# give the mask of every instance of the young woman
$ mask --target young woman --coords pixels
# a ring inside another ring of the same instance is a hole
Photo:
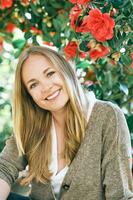
[[[115,105],[109,102],[100,101],[95,99],[94,95],[84,90],[79,83],[74,71],[68,62],[59,54],[55,51],[45,47],[34,46],[28,48],[21,54],[16,71],[13,106],[14,135],[8,140],[5,147],[0,156],[0,200],[28,199],[37,200],[91,200],[124,200],[133,199],[133,186],[131,170],[131,146],[129,134],[126,122],[122,111]],[[22,180],[21,184],[31,184],[32,186],[30,197],[23,197],[19,195],[11,193],[11,187],[17,178],[19,171],[24,170],[27,165],[29,169],[26,177]]]

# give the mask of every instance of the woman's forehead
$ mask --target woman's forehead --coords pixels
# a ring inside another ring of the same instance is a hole
[[[58,66],[60,65],[52,63],[52,61],[50,61],[50,59],[40,54],[31,54],[25,61],[23,64],[21,74],[22,72],[22,79],[25,80],[29,79],[29,77],[37,75],[41,72],[43,72],[44,74],[44,72],[49,70],[52,69],[59,72],[59,74],[63,74],[62,73]]]
[[[22,69],[25,68],[29,67],[29,68],[33,69],[34,67],[38,67],[38,68],[43,66],[44,67],[50,67],[56,69],[58,68],[54,61],[52,60],[46,56],[41,54],[30,54],[26,60],[24,61]]]

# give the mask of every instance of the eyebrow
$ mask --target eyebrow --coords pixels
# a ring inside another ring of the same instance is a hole
[[[32,80],[31,78],[28,82],[27,80],[27,84],[31,83],[32,82],[36,81],[36,79],[34,77]],[[43,69],[43,74],[44,74],[51,68],[50,67],[46,68],[44,71]]]

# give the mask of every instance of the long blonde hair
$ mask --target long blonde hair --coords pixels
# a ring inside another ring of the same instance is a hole
[[[88,101],[85,92],[78,81],[74,71],[71,66],[64,58],[64,57],[55,51],[49,48],[37,46],[33,46],[24,50],[21,55],[19,59],[16,71],[15,78],[15,85],[13,97],[13,111],[14,133],[19,153],[19,155],[25,154],[27,158],[29,166],[29,172],[27,176],[23,179],[23,184],[29,184],[34,177],[38,181],[44,183],[49,180],[52,174],[49,170],[49,166],[51,158],[51,133],[50,135],[51,128],[52,116],[50,112],[41,108],[34,102],[32,98],[27,91],[22,80],[22,68],[24,63],[28,58],[32,54],[39,54],[44,56],[52,62],[53,64],[62,75],[64,80],[69,97],[69,100],[66,106],[65,134],[65,150],[64,155],[65,159],[71,163],[78,150],[80,144],[84,136],[87,123],[86,113],[88,105]]]

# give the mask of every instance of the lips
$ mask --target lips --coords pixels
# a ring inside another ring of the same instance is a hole
[[[60,89],[58,90],[57,90],[51,94],[46,97],[45,100],[51,100],[56,98],[59,94],[61,89]]]

